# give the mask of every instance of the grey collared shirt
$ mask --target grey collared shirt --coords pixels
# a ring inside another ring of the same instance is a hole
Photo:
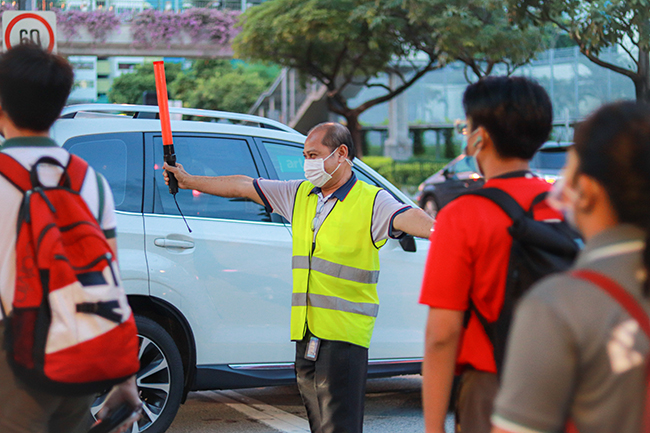
[[[636,323],[621,306],[604,292],[588,283],[563,273],[544,279],[534,287],[517,308],[510,336],[500,391],[495,402],[494,425],[512,432],[561,432],[567,420],[572,419],[579,431],[596,433],[623,432],[640,432],[646,386],[644,367],[648,353],[648,340]],[[650,310],[650,301],[642,296],[642,285],[645,275],[642,262],[645,233],[632,225],[620,225],[600,233],[589,241],[576,262],[575,268],[586,268],[600,272],[616,281]]]
[[[259,178],[254,181],[256,187],[262,199],[269,210],[278,214],[291,221],[297,192],[302,180],[295,180],[283,181],[263,179]],[[400,202],[385,190],[380,190],[374,204],[371,228],[374,243],[390,238],[400,238],[404,233],[394,230],[392,225],[394,217],[412,207]],[[349,189],[356,179],[353,175],[349,182],[334,193],[324,198],[319,188],[311,192],[319,195],[319,200],[316,217],[314,221],[314,232],[316,233],[331,210],[341,195],[340,191],[347,187]]]

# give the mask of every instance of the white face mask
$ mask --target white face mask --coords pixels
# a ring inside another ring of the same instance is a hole
[[[305,178],[311,182],[315,187],[322,187],[331,179],[333,174],[337,171],[340,166],[340,162],[331,174],[327,173],[324,167],[324,161],[330,158],[338,149],[338,146],[327,158],[305,159],[304,164],[304,168]]]
[[[563,176],[560,180],[555,183],[548,196],[547,201],[549,206],[563,214],[565,220],[568,225],[577,230],[578,228],[576,223],[575,210],[575,206],[579,196],[578,192],[567,184],[566,176]]]

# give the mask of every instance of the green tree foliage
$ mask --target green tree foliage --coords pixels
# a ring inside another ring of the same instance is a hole
[[[196,60],[189,70],[181,70],[181,66],[177,64],[166,64],[166,78],[171,98],[182,100],[185,107],[219,110],[246,113],[261,93],[273,82],[279,71],[279,67],[269,67],[262,65],[249,65],[242,62],[232,62],[224,60]],[[142,94],[145,90],[156,91],[152,64],[144,64],[137,67],[134,73],[122,75],[115,80],[109,95],[110,102],[121,103],[142,103]]]
[[[141,104],[143,101],[143,92],[147,91],[154,92],[156,91],[153,63],[146,63],[136,66],[134,73],[123,74],[115,79],[108,94],[109,101],[113,103],[128,104]],[[181,73],[181,64],[165,64],[165,76],[168,87],[173,80]]]
[[[457,60],[466,64],[465,75],[469,82],[491,74],[496,64],[505,66],[507,74],[511,74],[517,68],[531,61],[537,53],[545,49],[545,40],[548,34],[547,27],[521,27],[511,21],[509,17],[505,0],[407,0],[406,4],[409,11],[409,17],[414,25],[422,29],[432,29],[437,35],[436,39],[443,57],[448,62]],[[397,3],[397,0],[383,0],[389,3]],[[422,34],[413,34],[414,38],[421,38]]]
[[[544,49],[545,28],[528,27],[522,28],[509,20],[505,0],[273,0],[248,10],[242,17],[242,31],[233,43],[237,55],[245,59],[274,62],[297,70],[305,76],[311,76],[326,86],[329,110],[346,118],[348,126],[353,135],[359,153],[363,141],[358,120],[360,114],[371,107],[389,100],[405,90],[424,74],[456,60],[465,62],[468,82],[489,75],[497,64],[505,65],[508,73],[531,60],[536,53]],[[382,94],[355,107],[348,106],[345,90],[354,85],[381,88]],[[372,79],[381,73],[391,73],[400,78],[391,87]]]
[[[311,76],[327,87],[327,97],[329,110],[346,118],[348,127],[354,137],[357,153],[361,157],[363,140],[358,119],[359,115],[370,107],[386,101],[402,92],[428,71],[437,67],[436,44],[430,42],[427,34],[415,47],[403,37],[421,31],[412,26],[403,7],[385,6],[380,1],[346,0],[273,0],[249,9],[242,17],[242,30],[235,40],[233,47],[239,58],[273,63],[298,70],[304,76]],[[349,107],[345,91],[354,85],[383,87],[384,93],[355,107]],[[408,77],[403,75],[395,60],[406,57],[416,48],[430,53],[429,60],[413,64],[414,68]],[[369,81],[380,73],[393,71],[400,74],[402,82],[392,88]]]
[[[266,67],[262,65],[248,65],[242,62],[234,63],[222,60],[200,60],[195,62],[192,69],[179,75],[177,79],[172,83],[171,87],[176,99],[182,99],[184,106],[189,107],[246,113],[262,92],[270,86],[279,72],[279,67]]]
[[[539,26],[551,22],[571,37],[580,48],[581,52],[594,63],[630,78],[634,82],[637,100],[650,101],[650,0],[597,0],[593,1],[577,0],[507,0],[516,20],[523,25]],[[620,53],[624,53],[624,61],[614,63],[605,59],[602,49],[616,45]]]

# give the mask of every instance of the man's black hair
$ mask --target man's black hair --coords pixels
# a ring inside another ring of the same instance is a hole
[[[322,143],[332,151],[333,151],[341,145],[345,145],[348,150],[348,159],[353,160],[356,155],[355,147],[353,141],[352,136],[348,128],[338,123],[332,122],[325,122],[317,125],[310,130],[308,135],[315,131],[325,130],[325,134],[323,138]]]
[[[481,126],[489,133],[499,155],[506,158],[511,157],[530,160],[534,154],[549,137],[552,127],[553,110],[551,101],[544,88],[534,81],[524,77],[513,77],[499,76],[485,78],[468,86],[464,94],[463,101],[464,110],[474,129]]]
[[[33,44],[21,44],[9,50],[0,57],[0,106],[18,128],[41,132],[48,131],[60,114],[66,102],[72,87],[74,79],[74,74],[71,65],[62,57],[52,54]]]
[[[603,106],[577,127],[574,136],[575,147],[579,160],[578,172],[594,178],[605,190],[619,223],[632,224],[646,231],[646,244],[643,255],[643,260],[647,273],[644,285],[644,295],[650,298],[650,105],[633,101],[623,101]]]

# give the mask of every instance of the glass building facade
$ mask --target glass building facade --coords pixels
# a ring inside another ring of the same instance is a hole
[[[578,47],[547,50],[529,64],[517,69],[512,75],[520,75],[535,79],[547,90],[553,102],[555,123],[570,123],[583,118],[604,103],[622,99],[635,99],[634,83],[627,77],[595,64],[579,52]],[[451,124],[457,119],[463,119],[462,96],[468,82],[466,74],[475,79],[471,71],[466,71],[463,63],[455,62],[441,69],[428,73],[407,90],[409,124]],[[361,115],[361,120],[364,125],[379,125],[388,123],[388,104],[381,104],[368,110]],[[625,62],[629,57],[615,48],[611,48],[601,53],[601,58],[618,65],[629,67]],[[355,107],[367,100],[382,93],[376,89],[363,89],[354,98],[350,99],[350,106]],[[504,74],[506,69],[497,67],[492,75]],[[378,80],[387,83],[387,77],[379,77]]]

